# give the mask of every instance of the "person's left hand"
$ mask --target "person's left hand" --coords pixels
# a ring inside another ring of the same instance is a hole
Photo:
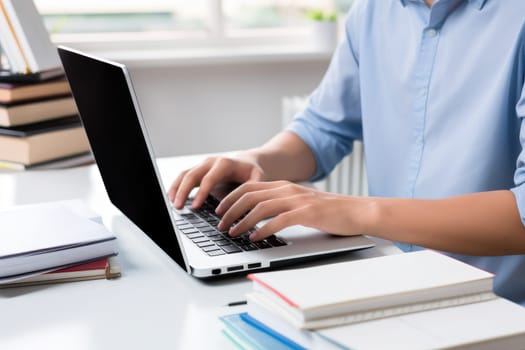
[[[240,186],[223,199],[217,208],[216,213],[223,216],[218,228],[222,230],[229,230],[229,234],[234,237],[239,235],[253,227],[263,219],[274,217],[250,236],[250,240],[255,241],[263,239],[286,227],[294,225],[303,225],[333,234],[342,235],[364,234],[364,219],[370,206],[365,198],[354,197],[327,193],[286,181],[276,181],[274,182],[249,182]],[[244,214],[247,215],[232,227],[232,224]]]

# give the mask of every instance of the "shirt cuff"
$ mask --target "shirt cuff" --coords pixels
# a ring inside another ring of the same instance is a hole
[[[525,183],[510,189],[513,192],[516,199],[518,209],[520,217],[521,220],[523,225],[525,226]]]
[[[313,182],[320,180],[327,175],[326,174],[320,165],[320,157],[316,149],[315,142],[311,136],[311,132],[308,130],[308,126],[301,122],[297,121],[292,121],[285,130],[291,132],[295,134],[303,140],[310,149],[314,157],[316,166],[315,173],[308,181]]]

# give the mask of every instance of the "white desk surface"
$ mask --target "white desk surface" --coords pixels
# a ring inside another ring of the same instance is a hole
[[[81,198],[94,211],[102,215],[105,223],[118,237],[120,254],[118,258],[123,270],[122,278],[110,281],[102,280],[8,289],[0,289],[0,349],[74,349],[78,350],[97,349],[235,349],[220,333],[221,324],[217,317],[224,314],[244,311],[244,306],[226,307],[227,302],[244,300],[244,296],[251,288],[251,283],[243,277],[237,277],[205,282],[189,276],[151,241],[112,206],[107,197],[96,166],[91,165],[65,170],[16,172],[0,173],[0,209],[14,205],[59,200]],[[203,155],[160,159],[158,163],[166,185],[172,181],[178,172],[200,161]],[[377,240],[377,247],[322,262],[329,262],[370,257],[398,253],[397,248],[385,241]]]

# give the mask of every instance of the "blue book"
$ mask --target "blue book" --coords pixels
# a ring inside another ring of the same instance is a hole
[[[276,332],[270,328],[249,316],[246,312],[239,314],[232,314],[219,317],[226,327],[223,333],[228,339],[240,349],[251,349],[262,350],[266,349],[279,350],[305,350],[305,348]]]

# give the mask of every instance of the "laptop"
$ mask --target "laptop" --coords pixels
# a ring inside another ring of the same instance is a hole
[[[124,65],[95,57],[61,46],[58,51],[108,196],[113,204],[181,267],[194,277],[205,278],[242,273],[249,271],[273,268],[350,251],[372,247],[375,243],[363,236],[343,237],[323,233],[313,229],[301,226],[288,227],[262,242],[252,243],[247,238],[231,239],[226,233],[217,231],[215,226],[219,219],[215,216],[214,207],[220,199],[211,197],[200,210],[192,211],[189,204],[180,212],[171,205],[160,178],[153,151],[128,71]]]

